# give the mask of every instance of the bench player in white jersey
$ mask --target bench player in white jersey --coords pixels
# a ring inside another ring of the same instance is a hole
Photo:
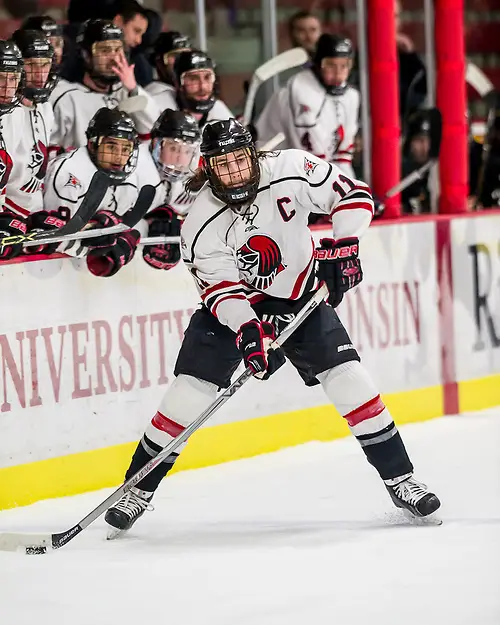
[[[54,219],[66,220],[76,212],[87,192],[93,176],[97,170],[107,173],[110,185],[97,211],[88,224],[95,228],[102,228],[118,224],[122,215],[134,205],[138,195],[139,185],[136,173],[139,143],[138,134],[130,117],[116,109],[103,107],[93,117],[87,130],[87,145],[55,158],[49,165],[44,190],[44,211],[36,214],[39,231],[54,229]],[[72,256],[85,257],[89,271],[95,276],[108,277],[115,275],[118,270],[132,260],[141,234],[136,228],[122,233],[63,243],[56,243],[28,249],[36,249],[38,253],[62,252]]]
[[[355,137],[358,130],[358,124],[360,97],[358,91],[347,83],[352,64],[353,50],[350,40],[329,34],[324,34],[319,38],[311,67],[303,70],[291,78],[285,87],[276,93],[267,105],[256,123],[259,143],[263,144],[280,132],[284,133],[286,138],[281,147],[304,149],[319,157],[335,164],[348,176],[354,177],[352,165]]]
[[[176,89],[167,89],[161,93],[153,96],[163,110],[167,108],[183,110],[191,114],[198,122],[201,129],[210,121],[227,119],[233,116],[228,108],[215,94],[215,85],[216,79],[214,62],[206,53],[196,50],[181,51],[176,57],[173,66],[173,71]]]
[[[12,150],[13,167],[6,188],[5,207],[26,220],[30,214],[43,208],[42,188],[48,162],[48,148],[54,121],[52,108],[48,100],[57,80],[54,65],[54,52],[44,33],[40,31],[19,29],[13,33],[13,40],[20,50],[23,57],[26,78],[21,105],[12,112],[8,122],[15,137],[15,146]]]
[[[174,371],[175,377],[137,448],[125,478],[131,477],[214,401],[218,388],[226,388],[242,359],[259,379],[266,379],[289,358],[307,386],[321,384],[327,396],[347,422],[370,463],[378,472],[395,504],[418,516],[428,516],[441,505],[437,497],[413,478],[413,466],[391,416],[334,309],[341,301],[346,291],[361,282],[362,272],[358,254],[359,239],[369,227],[373,212],[373,200],[366,184],[348,177],[335,166],[299,149],[257,155],[250,133],[235,120],[226,120],[205,126],[201,148],[203,167],[188,185],[202,188],[182,228],[182,256],[198,287],[203,305],[192,317],[183,340]],[[106,520],[114,532],[128,529],[150,505],[150,501],[163,476],[174,466],[177,455],[173,453],[107,511]],[[318,277],[328,283],[330,306],[323,302],[292,335],[281,351],[268,349],[283,319],[296,313],[315,290]],[[323,239],[316,251],[306,222],[311,211],[333,216],[333,238]],[[315,274],[315,257],[318,262],[317,279]]]
[[[57,83],[50,96],[49,101],[52,103],[73,84],[59,76],[64,48],[64,42],[62,26],[56,22],[53,18],[47,15],[35,15],[27,18],[22,24],[22,29],[30,29],[42,31],[48,39],[54,50],[54,70],[58,77]]]
[[[86,69],[82,84],[75,83],[72,88],[67,90],[54,101],[55,128],[50,141],[55,147],[67,149],[80,147],[86,145],[86,131],[91,118],[102,107],[114,108],[125,99],[139,94],[146,98],[146,105],[144,109],[131,114],[139,134],[148,134],[161,111],[150,95],[137,85],[133,66],[129,65],[125,55],[122,30],[108,20],[95,19],[87,21],[79,38],[80,46]]]
[[[20,50],[13,42],[0,40],[0,238],[22,234],[26,234],[26,221],[17,214],[5,207],[5,200],[6,188],[13,166],[13,160],[16,147],[20,140],[21,134],[13,121],[13,112],[19,106],[22,99],[25,82],[24,65]],[[14,246],[10,245],[0,247],[0,260],[6,260],[16,257],[22,250],[21,245]]]
[[[150,184],[155,187],[156,192],[152,207],[146,216],[148,227],[147,236],[179,236],[182,218],[197,195],[186,192],[184,188],[184,180],[195,168],[197,164],[201,134],[196,120],[189,114],[182,111],[165,109],[153,127],[149,144],[143,143],[139,149],[139,164],[137,174],[141,185]],[[143,247],[143,257],[146,263],[155,269],[168,270],[175,266],[180,260],[180,244],[157,244]]]
[[[167,31],[160,34],[154,43],[150,58],[150,62],[156,71],[156,79],[145,87],[146,91],[152,95],[162,110],[170,107],[168,100],[163,107],[163,101],[162,94],[175,92],[175,78],[173,72],[173,66],[176,58],[181,52],[191,50],[191,43],[188,37],[177,31]]]

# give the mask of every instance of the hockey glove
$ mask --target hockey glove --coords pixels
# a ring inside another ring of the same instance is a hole
[[[30,233],[39,233],[54,230],[63,227],[69,219],[70,213],[68,209],[61,206],[58,210],[50,211],[40,211],[30,214],[27,220],[27,231]],[[36,246],[25,247],[24,253],[28,255],[39,254],[51,254],[55,252],[59,245],[59,243],[43,244]]]
[[[108,239],[113,239],[112,244],[96,246],[89,250],[87,257],[87,266],[89,270],[93,275],[101,277],[110,277],[116,274],[120,268],[124,266],[131,261],[135,253],[140,237],[140,233],[136,230],[131,230],[115,235],[108,235]]]
[[[26,221],[21,217],[9,211],[4,212],[0,212],[0,242],[5,238],[9,237],[13,240],[5,245],[0,245],[0,260],[8,260],[16,257],[22,252],[23,248],[22,244],[14,242],[20,235],[24,238],[27,231]]]
[[[329,290],[328,301],[332,307],[337,307],[341,302],[346,292],[361,282],[363,274],[358,254],[359,240],[355,237],[336,240],[325,238],[320,240],[320,247],[315,250],[314,256],[317,261],[317,276],[319,280],[325,282]]]
[[[180,236],[180,220],[173,210],[168,207],[160,207],[149,213],[146,217],[149,225],[148,234],[149,237],[160,236]],[[181,256],[179,244],[160,244],[144,246],[143,251],[143,257],[146,263],[155,269],[164,270],[168,270],[174,267],[179,261]]]
[[[275,333],[274,326],[270,323],[253,320],[245,323],[241,326],[237,335],[236,344],[242,355],[246,367],[250,367],[255,377],[259,379],[266,380],[285,363],[284,351],[280,348],[276,349],[270,349],[271,342],[276,338]]]
[[[89,220],[88,224],[91,228],[100,229],[110,227],[121,223],[120,217],[114,212],[106,210],[100,210]],[[102,235],[94,238],[84,239],[81,242],[82,245],[94,248],[103,247],[103,248],[114,244],[117,235]]]

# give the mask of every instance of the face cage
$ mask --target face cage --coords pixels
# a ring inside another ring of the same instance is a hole
[[[183,179],[188,175],[193,172],[196,157],[197,157],[200,141],[194,142],[188,142],[181,139],[173,138],[155,138],[151,140],[150,151],[158,171],[163,179],[172,182]],[[175,143],[180,148],[176,155],[179,155],[181,149],[189,148],[191,152],[191,157],[188,162],[184,164],[178,163],[173,164],[163,163],[162,156],[163,141],[166,140]]]
[[[212,91],[209,97],[203,100],[198,100],[187,93],[184,85],[186,72],[183,73],[180,78],[180,90],[183,101],[184,100],[186,108],[192,113],[205,114],[209,112],[214,106],[216,98],[215,94],[216,78],[214,70],[211,70],[214,76]],[[201,68],[200,71],[207,69],[212,69],[210,68]],[[187,70],[190,71],[197,71],[195,70]]]
[[[34,104],[40,104],[48,101],[52,92],[57,84],[59,78],[55,70],[54,58],[52,58],[51,66],[47,78],[43,87],[33,87],[27,85],[27,76],[26,69],[24,70],[25,76],[25,86],[23,90],[23,96]],[[25,61],[30,59],[28,57]],[[37,58],[36,56],[31,58]]]
[[[325,84],[321,70],[323,69],[323,64],[318,70],[318,75],[321,82],[329,95],[338,96],[343,95],[346,91],[348,87],[348,82],[349,76],[352,70],[352,62],[351,64],[347,80],[338,85],[327,85]],[[351,58],[346,56],[341,58]],[[332,58],[338,58],[337,56]]]
[[[113,85],[120,81],[120,78],[110,69],[106,69],[107,61],[101,60],[99,63],[99,57],[103,57],[103,52],[97,49],[97,44],[103,42],[94,42],[92,45],[91,51],[89,52],[90,60],[87,64],[89,73],[92,79],[107,85]],[[122,41],[122,49],[125,54],[125,49]]]
[[[238,172],[250,171],[250,178],[244,182],[236,183],[238,186],[229,186],[222,182],[217,171],[220,167],[221,163],[217,163],[214,157],[208,157],[204,159],[204,168],[207,175],[210,187],[214,195],[221,201],[230,205],[237,206],[251,202],[255,199],[260,181],[260,172],[256,150],[254,146],[239,148],[246,152],[248,167],[241,168],[238,166]],[[229,176],[229,183],[234,175],[230,173],[224,174],[223,172],[222,176]],[[227,156],[237,151],[237,150],[221,156]]]
[[[10,113],[21,101],[24,95],[26,86],[25,73],[23,68],[18,72],[5,72],[0,69],[0,73],[20,73],[20,78],[15,94],[10,103],[6,103],[0,102],[0,116]]]
[[[88,140],[88,149],[91,160],[98,169],[108,175],[112,180],[123,181],[133,173],[137,167],[139,150],[138,148],[139,144],[138,140],[132,140],[127,137],[108,135],[99,135]],[[123,166],[122,170],[111,169],[103,166],[99,161],[98,153],[98,149],[102,141],[108,138],[121,139],[125,139],[133,142],[133,149],[127,161]]]

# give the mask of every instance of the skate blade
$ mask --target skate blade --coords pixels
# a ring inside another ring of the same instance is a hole
[[[110,541],[111,540],[115,540],[126,534],[127,530],[124,530],[116,528],[109,526],[107,531],[106,540]]]
[[[438,515],[437,511],[434,512],[426,516],[417,516],[405,508],[401,508],[401,510],[406,519],[413,525],[418,526],[439,526],[443,524],[442,519]]]

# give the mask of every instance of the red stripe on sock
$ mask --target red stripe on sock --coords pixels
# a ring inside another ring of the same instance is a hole
[[[380,395],[377,396],[344,416],[350,427],[354,426],[366,420],[374,417],[380,414],[385,408],[385,403],[381,400]]]
[[[165,416],[158,411],[153,418],[151,422],[154,427],[160,430],[169,434],[174,438],[180,434],[185,428],[185,427],[179,424]]]

